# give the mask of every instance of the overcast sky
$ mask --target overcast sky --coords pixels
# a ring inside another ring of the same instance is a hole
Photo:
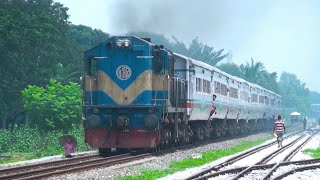
[[[110,34],[115,35],[123,34],[129,31],[150,31],[166,35],[168,37],[173,35],[188,44],[194,37],[198,36],[200,41],[219,49],[225,49],[233,54],[233,62],[239,64],[248,62],[252,56],[256,60],[261,61],[270,72],[277,71],[279,74],[284,71],[295,73],[301,81],[306,83],[308,87],[312,90],[320,92],[320,79],[318,73],[320,69],[320,1],[316,0],[268,0],[264,1],[252,0],[243,0],[239,1],[227,0],[125,0],[55,0],[62,3],[69,8],[70,21],[74,24],[81,24],[102,30]]]

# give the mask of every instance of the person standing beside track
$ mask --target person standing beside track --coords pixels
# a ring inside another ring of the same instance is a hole
[[[306,130],[307,120],[308,119],[304,118],[303,123],[304,130]]]
[[[285,131],[285,127],[284,122],[281,118],[281,115],[278,115],[278,119],[275,122],[274,128],[273,131],[275,134],[277,138],[278,146],[278,147],[282,147],[282,141],[283,135]]]

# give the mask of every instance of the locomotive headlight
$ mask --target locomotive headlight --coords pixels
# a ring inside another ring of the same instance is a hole
[[[130,40],[126,39],[118,39],[117,41],[116,39],[116,44],[119,48],[124,47],[129,47],[131,44]]]
[[[124,44],[125,47],[129,47],[130,45],[130,41],[128,40],[124,40],[123,44]]]
[[[116,44],[119,48],[120,47],[122,46],[122,40],[118,39],[116,42]]]

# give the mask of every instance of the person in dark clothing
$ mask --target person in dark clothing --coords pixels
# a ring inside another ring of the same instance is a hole
[[[304,130],[306,130],[307,120],[308,119],[304,118],[303,123]]]
[[[211,116],[215,113],[216,109],[216,105],[215,107],[214,102],[217,96],[214,94],[213,97],[212,102],[211,111],[208,118],[208,122],[209,121],[213,120],[211,118]]]

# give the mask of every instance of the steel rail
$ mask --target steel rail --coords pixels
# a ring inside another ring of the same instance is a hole
[[[289,148],[295,144],[305,136],[305,134],[301,136],[288,144],[273,152],[267,155],[258,162],[253,165],[248,167],[239,173],[234,177],[231,179],[234,180],[238,179],[242,177],[249,172],[252,171],[253,166],[261,164],[265,164],[272,159],[278,155],[285,150]]]
[[[290,161],[295,154],[300,151],[300,149],[308,143],[319,131],[318,131],[314,133],[309,137],[301,144],[292,151],[286,156],[278,163],[271,168],[271,170],[261,179],[265,180],[269,179],[274,171],[279,167],[281,162]]]
[[[127,153],[126,155],[122,155],[114,156],[106,158],[95,159],[86,161],[77,162],[50,167],[40,168],[38,169],[25,172],[20,172],[12,174],[8,174],[0,177],[1,180],[4,179],[15,179],[19,178],[24,179],[32,179],[45,177],[50,176],[56,174],[62,174],[66,172],[72,172],[77,170],[88,169],[94,167],[103,166],[107,166],[108,164],[112,165],[117,163],[121,163],[133,160],[137,158],[141,158],[143,156],[147,156],[148,154],[139,155],[135,156],[129,156]],[[40,174],[41,175],[36,175],[36,174]]]
[[[98,158],[100,157],[97,155],[85,155],[87,156],[83,156],[75,157],[71,159],[67,159],[57,160],[46,162],[39,163],[27,165],[25,165],[13,167],[8,168],[0,169],[0,174],[2,175],[4,174],[8,174],[12,172],[21,171],[19,170],[23,171],[30,170],[28,169],[40,168],[44,166],[52,166],[58,164],[63,164],[67,163],[80,161],[89,159]],[[1,178],[1,176],[0,175],[0,180]]]
[[[224,167],[231,164],[235,162],[251,155],[257,152],[267,148],[277,143],[277,141],[273,141],[269,143],[250,150],[233,157],[219,164],[207,169],[197,173],[185,179],[188,180],[196,179],[204,175],[209,173],[212,171],[217,171],[223,167]],[[293,136],[301,132],[300,130],[299,132],[291,134],[285,138],[287,138]]]

